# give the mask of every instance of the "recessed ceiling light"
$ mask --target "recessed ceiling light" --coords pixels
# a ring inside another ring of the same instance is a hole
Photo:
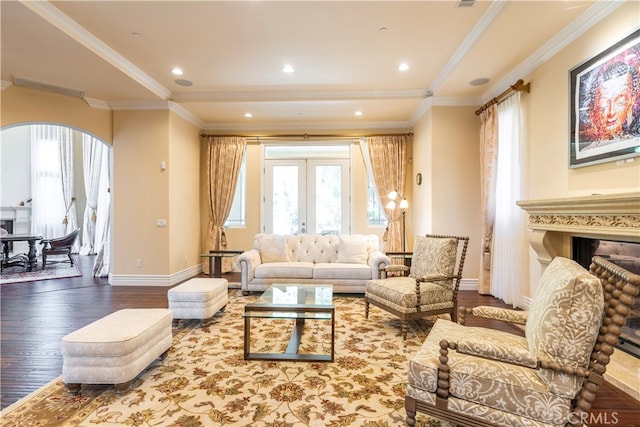
[[[357,111],[353,114],[355,114],[355,116],[362,116],[363,114],[363,112],[361,111]]]
[[[252,113],[247,112],[247,113],[244,114],[244,117],[247,118],[251,118],[253,117]]]
[[[193,83],[191,81],[183,79],[177,79],[173,81],[178,85],[188,87],[193,85]]]
[[[133,32],[132,35],[133,37],[140,38],[142,37],[142,34],[137,32]]]
[[[184,74],[183,70],[181,68],[175,67],[173,69],[172,67],[171,73],[175,75],[180,76]]]
[[[490,80],[489,78],[478,78],[469,82],[470,85],[475,86],[479,86],[487,84]]]
[[[387,27],[382,26],[383,27],[381,27],[377,30],[380,32],[385,32],[387,31]]]
[[[282,69],[283,72],[288,73],[294,73],[295,71],[295,69],[290,65],[285,65]]]
[[[401,71],[407,71],[409,69],[409,65],[406,63],[401,63],[400,65],[399,63],[398,70]]]

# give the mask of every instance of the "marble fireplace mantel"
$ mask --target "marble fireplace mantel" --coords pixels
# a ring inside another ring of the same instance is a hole
[[[570,240],[572,236],[587,237],[635,242],[640,242],[640,192],[625,193],[564,198],[520,201],[516,203],[529,214],[530,243],[537,254],[539,261],[544,265],[548,264],[554,256],[571,257],[571,244]]]
[[[614,240],[640,243],[640,192],[625,193],[539,200],[524,200],[516,203],[529,214],[529,241],[543,269],[556,256],[572,258],[572,236],[599,239]],[[614,351],[604,379],[640,401],[640,360],[622,351]]]

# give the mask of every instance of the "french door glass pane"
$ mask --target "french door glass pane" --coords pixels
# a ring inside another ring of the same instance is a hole
[[[316,232],[331,231],[335,231],[340,232],[341,228],[342,210],[342,186],[341,165],[333,165],[319,166],[315,166],[315,186]]]
[[[273,191],[272,195],[273,211],[272,221],[274,234],[297,234],[299,229],[298,190],[298,166],[273,166]]]

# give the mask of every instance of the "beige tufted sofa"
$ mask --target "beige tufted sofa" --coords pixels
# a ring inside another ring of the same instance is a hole
[[[253,248],[243,253],[237,258],[241,271],[241,288],[244,295],[252,291],[263,291],[274,283],[320,283],[333,284],[335,293],[364,293],[368,281],[378,277],[378,271],[390,263],[389,258],[380,250],[378,235],[333,235],[307,234],[293,235],[257,234],[254,238]]]

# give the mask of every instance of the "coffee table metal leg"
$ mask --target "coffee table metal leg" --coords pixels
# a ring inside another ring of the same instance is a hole
[[[290,354],[297,354],[299,347],[304,328],[305,323],[305,319],[296,319],[296,323],[291,335],[287,348],[285,353]]]
[[[250,352],[250,317],[245,317],[244,322],[244,359],[246,360]]]

